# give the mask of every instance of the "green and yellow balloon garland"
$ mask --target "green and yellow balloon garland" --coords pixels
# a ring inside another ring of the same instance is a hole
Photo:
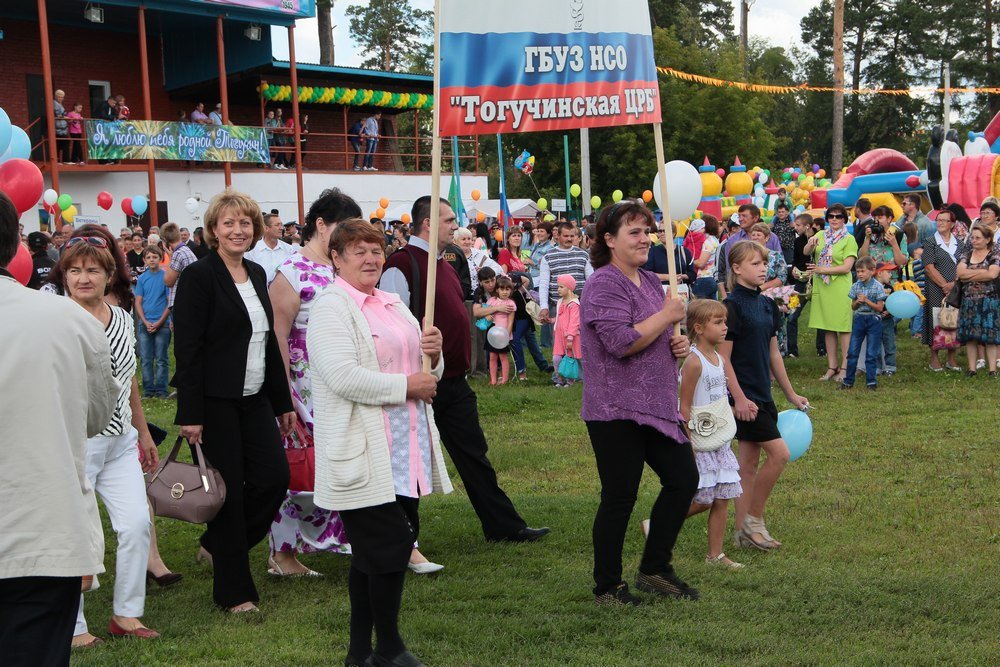
[[[370,106],[399,109],[432,109],[434,96],[420,93],[392,93],[384,91],[338,87],[324,87],[298,86],[298,99],[300,103],[333,104],[356,106]],[[264,82],[257,89],[265,100],[272,102],[286,102],[291,101],[292,90],[290,85],[277,85]]]

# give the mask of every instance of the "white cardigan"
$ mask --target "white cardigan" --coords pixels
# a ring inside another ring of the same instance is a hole
[[[354,300],[345,290],[333,283],[319,294],[312,305],[307,330],[307,342],[313,398],[314,435],[316,451],[315,502],[318,506],[333,510],[348,510],[395,502],[395,496],[388,441],[382,409],[384,405],[398,405],[406,403],[406,375],[384,373],[380,370],[371,331],[366,319]],[[450,493],[452,487],[446,470],[432,410],[424,404],[432,440],[432,491]],[[395,307],[419,333],[419,324],[401,302]],[[432,373],[440,380],[444,368],[442,355]]]

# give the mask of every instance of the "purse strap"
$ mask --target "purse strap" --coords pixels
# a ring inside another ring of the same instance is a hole
[[[203,486],[207,494],[213,494],[216,492],[213,476],[209,474],[207,462],[203,454],[200,443],[188,443],[195,448],[196,460]],[[175,461],[184,440],[184,436],[178,436],[173,447],[167,457],[162,460],[159,466],[149,481],[150,484],[155,481],[168,464]]]

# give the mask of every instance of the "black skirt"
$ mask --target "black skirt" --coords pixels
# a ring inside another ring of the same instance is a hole
[[[759,443],[782,438],[777,426],[778,410],[773,401],[759,403],[755,402],[758,407],[757,417],[752,421],[742,421],[736,417],[736,436],[738,440]]]

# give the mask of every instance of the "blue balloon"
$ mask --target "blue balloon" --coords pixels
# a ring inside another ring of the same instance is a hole
[[[0,156],[7,150],[11,137],[12,127],[8,114],[0,107]]]
[[[133,196],[131,202],[133,210],[136,216],[141,216],[148,210],[148,201],[145,196],[139,195]]]
[[[900,290],[890,295],[886,300],[885,305],[888,311],[895,317],[901,319],[907,319],[915,317],[920,311],[920,301],[918,296],[912,292],[904,290]]]
[[[0,157],[0,164],[12,158],[30,159],[31,151],[31,142],[27,134],[20,128],[16,126],[11,126],[11,134],[9,144],[6,149]]]
[[[796,409],[781,411],[778,416],[777,425],[779,432],[786,443],[790,453],[790,461],[795,461],[807,451],[811,443],[813,432],[811,421],[807,414],[803,411]]]

